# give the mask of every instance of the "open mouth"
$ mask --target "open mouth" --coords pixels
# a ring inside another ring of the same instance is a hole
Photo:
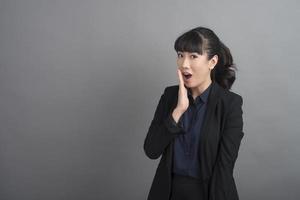
[[[183,73],[184,78],[186,79],[190,79],[192,76],[192,74],[188,73]]]

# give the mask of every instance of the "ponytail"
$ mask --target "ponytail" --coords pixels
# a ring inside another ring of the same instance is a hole
[[[230,90],[236,78],[235,74],[235,70],[238,70],[233,62],[233,59],[231,53],[229,49],[223,42],[219,40],[220,46],[218,56],[218,62],[217,64],[213,69],[211,73],[211,77],[213,81],[215,81],[224,88]]]

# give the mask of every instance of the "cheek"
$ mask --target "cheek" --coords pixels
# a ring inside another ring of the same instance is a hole
[[[176,61],[178,67],[182,66],[181,65],[181,61],[179,60]]]
[[[208,75],[209,74],[210,74],[209,68],[205,66],[198,66],[193,68],[194,74],[198,77],[203,77]]]

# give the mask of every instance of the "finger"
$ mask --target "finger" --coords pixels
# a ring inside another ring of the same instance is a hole
[[[180,70],[178,68],[177,73],[178,71],[179,83],[179,88],[182,92],[186,92],[186,88],[187,89],[184,83],[183,76]]]
[[[179,79],[179,83],[182,88],[184,85],[184,83],[181,71],[178,69],[177,70],[178,77]]]

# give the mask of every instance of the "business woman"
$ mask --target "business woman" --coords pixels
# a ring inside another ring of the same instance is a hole
[[[235,80],[235,67],[230,51],[220,40],[212,30],[204,27],[197,27],[186,32],[176,39],[174,47],[177,54],[177,73],[180,84],[166,87],[160,98],[144,142],[144,152],[151,159],[157,159],[161,156],[148,196],[147,200],[238,200],[239,198],[233,174],[234,167],[238,154],[241,141],[244,135],[243,129],[242,106],[243,100],[240,95],[229,90]]]

